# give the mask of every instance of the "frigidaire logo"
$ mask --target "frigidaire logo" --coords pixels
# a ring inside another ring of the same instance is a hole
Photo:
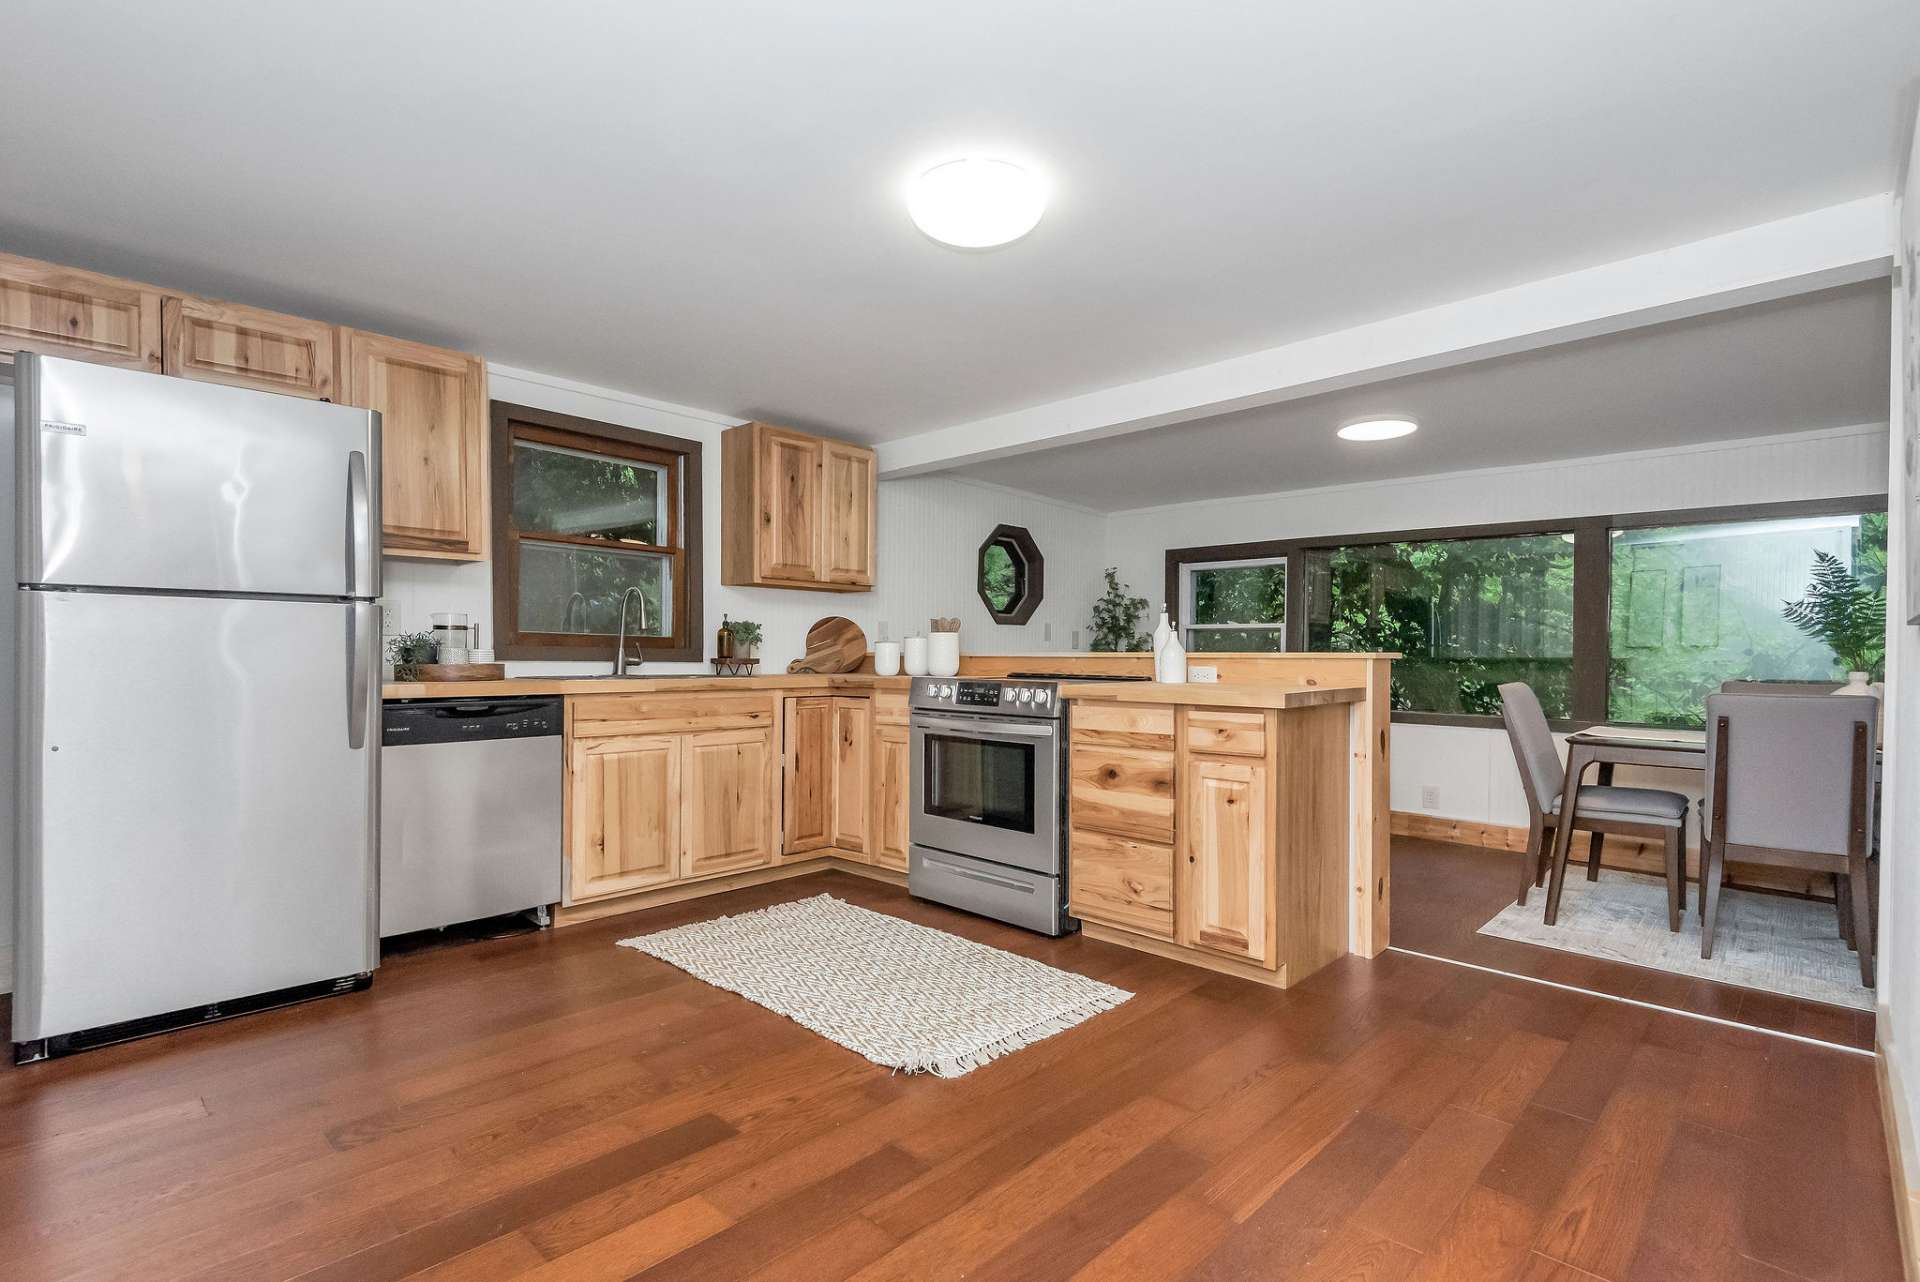
[[[41,431],[77,436],[85,436],[88,432],[85,424],[51,420],[42,420],[41,425]]]

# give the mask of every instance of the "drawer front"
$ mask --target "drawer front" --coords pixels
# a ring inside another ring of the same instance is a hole
[[[874,725],[908,725],[909,719],[908,694],[903,691],[876,691],[872,697]]]
[[[1143,843],[1101,833],[1075,829],[1070,842],[1069,902],[1072,913],[1080,918],[1134,932],[1171,940],[1175,935],[1173,889],[1174,875],[1173,851],[1170,846]]]
[[[1174,834],[1174,759],[1170,753],[1075,745],[1071,756],[1070,820],[1074,830],[1089,829],[1158,844],[1172,844]]]
[[[1226,755],[1265,756],[1267,715],[1257,711],[1243,712],[1193,709],[1187,712],[1187,746],[1192,752]]]
[[[1091,703],[1076,701],[1070,707],[1068,719],[1073,742],[1096,746],[1172,753],[1175,746],[1174,708],[1168,707]]]
[[[1066,928],[1058,878],[916,845],[910,848],[908,876],[910,892],[917,898],[927,899],[1049,935],[1060,935]]]
[[[572,735],[577,739],[617,735],[695,733],[714,730],[774,728],[776,697],[768,692],[713,693],[698,692],[685,694],[595,694],[570,697]]]

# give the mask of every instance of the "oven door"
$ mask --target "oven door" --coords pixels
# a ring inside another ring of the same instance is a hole
[[[911,723],[912,759],[910,837],[915,844],[1047,874],[1056,875],[1061,866],[1059,723],[1048,721],[916,712]]]

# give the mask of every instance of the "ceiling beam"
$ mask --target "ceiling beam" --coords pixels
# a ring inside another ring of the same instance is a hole
[[[1197,419],[1891,275],[1894,260],[1893,197],[1882,194],[1550,278],[1176,372],[882,443],[877,447],[881,476],[901,477]]]

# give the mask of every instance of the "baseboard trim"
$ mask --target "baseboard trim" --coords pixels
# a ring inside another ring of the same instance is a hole
[[[1920,1244],[1915,1235],[1916,1221],[1920,1221],[1920,1187],[1915,1186],[1907,1169],[1904,1156],[1911,1138],[1911,1121],[1904,1106],[1905,1096],[1899,1065],[1884,1037],[1876,1033],[1876,1074],[1886,1147],[1889,1163],[1906,1282],[1920,1282]]]
[[[905,887],[906,874],[864,863],[858,852],[825,850],[791,862],[574,905],[556,906],[553,914],[555,927],[577,925],[606,918],[825,871],[840,871]]]
[[[1528,830],[1523,827],[1511,827],[1395,810],[1391,814],[1391,834],[1518,854],[1526,849]],[[1737,888],[1775,892],[1832,903],[1832,893],[1824,893],[1831,884],[1828,875],[1735,861],[1728,861],[1728,884]],[[1652,843],[1616,836],[1604,840],[1602,868],[1660,875],[1664,868],[1664,852]],[[1698,881],[1698,847],[1688,847],[1689,879]],[[1569,862],[1585,863],[1585,849],[1577,844]]]

